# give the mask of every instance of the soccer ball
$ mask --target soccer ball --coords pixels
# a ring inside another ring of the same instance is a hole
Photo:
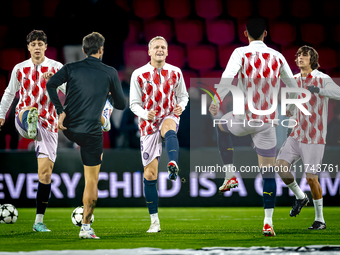
[[[81,227],[81,226],[83,222],[83,206],[78,206],[80,207],[75,208],[71,215],[71,219],[73,224],[76,226]],[[94,217],[93,213],[91,217],[90,223],[91,225],[94,221]]]
[[[18,217],[18,212],[14,205],[8,204],[2,204],[0,208],[0,223],[14,223],[16,222]]]

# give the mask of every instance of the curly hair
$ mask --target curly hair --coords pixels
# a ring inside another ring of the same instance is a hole
[[[309,53],[310,57],[310,61],[311,69],[314,70],[319,68],[320,66],[318,62],[318,58],[319,58],[317,51],[313,48],[305,45],[299,48],[296,54],[296,57],[295,62],[298,63],[298,55],[302,53],[302,54],[307,53]]]
[[[39,30],[32,30],[27,36],[26,38],[27,44],[31,44],[29,43],[32,42],[36,40],[41,41],[43,41],[46,45],[47,43],[47,37],[45,33],[43,32],[45,31]]]

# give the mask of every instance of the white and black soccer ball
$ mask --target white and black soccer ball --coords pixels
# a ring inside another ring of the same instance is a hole
[[[14,205],[10,204],[2,204],[0,208],[0,223],[5,223],[9,224],[14,223],[17,221],[18,216],[18,212]]]
[[[83,206],[78,206],[80,207],[75,208],[71,215],[71,219],[73,224],[76,226],[81,227],[83,220]],[[90,223],[91,225],[94,221],[94,217],[93,213],[91,217]]]

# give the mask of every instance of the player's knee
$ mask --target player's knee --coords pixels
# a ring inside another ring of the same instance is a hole
[[[280,170],[278,172],[282,173],[286,173],[289,172],[290,165],[287,161],[283,160],[280,160],[280,159],[276,161],[275,164],[275,169],[276,169]]]
[[[153,172],[144,172],[144,178],[149,181],[156,180],[157,178],[157,174]]]
[[[39,178],[39,181],[44,184],[48,184],[51,183],[51,172],[47,171],[42,171],[42,172],[38,174]]]
[[[144,170],[144,178],[149,181],[156,180],[157,178],[157,169],[153,169],[152,167],[148,166],[146,166]]]
[[[53,164],[46,164],[42,163],[44,164],[39,165],[38,173],[39,181],[44,184],[48,184],[51,183],[51,177],[53,168]]]
[[[162,125],[161,130],[161,136],[164,137],[167,132],[171,130],[176,131],[176,125],[175,121],[171,120],[172,119],[167,119],[167,121],[166,119]]]
[[[169,125],[163,125],[161,131],[161,135],[164,139],[166,133],[170,130],[170,129]]]

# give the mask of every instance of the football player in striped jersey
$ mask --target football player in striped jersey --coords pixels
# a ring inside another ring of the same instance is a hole
[[[176,180],[179,171],[178,164],[179,145],[177,135],[180,117],[188,102],[188,96],[182,72],[178,67],[169,64],[165,62],[168,52],[168,45],[165,39],[159,35],[149,41],[149,54],[151,61],[145,65],[135,70],[131,76],[130,91],[130,108],[134,114],[138,116],[138,123],[140,132],[141,150],[142,162],[144,166],[144,190],[146,201],[151,219],[151,226],[147,232],[158,232],[161,230],[158,216],[158,195],[156,187],[158,172],[158,161],[162,151],[162,140],[165,140],[165,148],[168,154],[169,162],[167,168],[170,180]]]
[[[229,89],[221,85],[225,84],[230,85],[236,74],[238,77],[238,82],[237,86],[243,93],[245,105],[245,115],[236,115],[232,112],[228,113],[221,118],[226,120],[225,124],[219,124],[217,129],[218,145],[221,157],[226,169],[231,169],[233,165],[233,146],[231,138],[231,134],[238,136],[243,136],[251,134],[255,149],[258,155],[258,162],[263,180],[263,199],[265,214],[263,232],[264,236],[275,236],[272,219],[275,204],[276,192],[275,172],[272,170],[275,164],[276,148],[276,132],[272,120],[278,119],[278,113],[277,108],[272,114],[264,115],[256,115],[249,110],[248,104],[248,90],[253,89],[252,98],[249,98],[255,104],[254,109],[266,110],[271,109],[273,104],[273,95],[278,93],[280,86],[280,79],[289,87],[297,88],[292,72],[283,55],[277,51],[267,46],[263,41],[267,34],[264,20],[260,18],[253,18],[248,21],[244,35],[248,38],[249,44],[248,46],[236,48],[232,54],[224,71],[217,92],[220,96],[221,100],[228,94]],[[227,170],[224,182],[219,189],[222,193],[238,186],[238,182],[234,172],[230,170]],[[212,103],[209,108],[209,110],[213,116],[217,116],[219,110],[219,106]]]
[[[47,35],[41,30],[34,30],[27,35],[27,47],[30,54],[31,58],[20,63],[15,66],[12,72],[9,84],[2,98],[0,106],[0,128],[5,122],[5,116],[17,92],[19,91],[19,101],[16,107],[15,125],[20,135],[26,138],[35,140],[34,141],[38,164],[38,173],[39,179],[36,202],[36,218],[33,227],[33,231],[44,232],[50,231],[43,222],[43,219],[48,202],[51,190],[51,176],[56,156],[58,138],[57,127],[58,119],[55,108],[51,101],[46,91],[47,73],[55,73],[64,66],[61,63],[46,57],[45,52],[47,48]],[[65,84],[58,89],[65,93]]]
[[[282,169],[287,169],[301,158],[303,163],[307,181],[310,187],[313,198],[313,202],[315,210],[315,222],[307,229],[314,230],[326,229],[326,225],[323,215],[323,205],[322,190],[318,179],[318,175],[322,166],[322,160],[325,146],[327,129],[328,105],[329,98],[337,100],[340,100],[340,87],[327,75],[318,70],[319,65],[318,60],[318,54],[316,50],[309,46],[303,46],[298,49],[296,56],[296,65],[300,68],[300,72],[294,76],[299,87],[307,89],[312,93],[311,99],[305,104],[311,115],[305,115],[297,108],[293,117],[297,123],[289,136],[283,145],[277,157],[276,165]],[[294,177],[290,171],[283,171],[279,173],[283,181],[293,192],[296,198],[295,202],[290,213],[291,217],[298,215],[303,207],[309,202],[308,196],[304,193],[296,182]]]

